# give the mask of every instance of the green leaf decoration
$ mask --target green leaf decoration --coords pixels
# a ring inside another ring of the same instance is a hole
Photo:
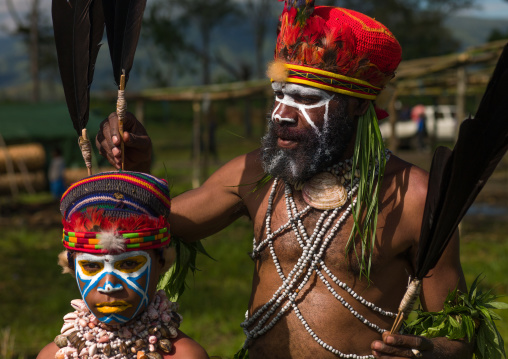
[[[176,236],[172,236],[172,244],[176,250],[176,255],[175,262],[171,268],[160,278],[158,285],[158,289],[164,289],[171,301],[177,301],[180,296],[184,293],[186,286],[187,288],[186,279],[190,271],[194,275],[197,270],[199,270],[196,266],[196,258],[198,253],[200,253],[212,259],[213,259],[207,252],[200,241],[189,243],[185,242]]]
[[[233,358],[236,359],[249,359],[248,350],[244,348],[243,348],[236,353],[235,354]]]
[[[425,312],[421,310],[416,310],[417,318],[411,322],[406,324],[402,331],[408,334],[419,335],[430,338],[437,337],[446,337],[451,340],[465,339],[470,342],[474,339],[474,356],[478,359],[502,359],[507,357],[504,348],[504,342],[496,326],[494,321],[502,318],[490,309],[508,309],[508,304],[494,300],[500,298],[489,291],[482,291],[478,285],[480,281],[478,276],[471,286],[469,293],[461,293],[457,290],[450,292],[445,301],[443,308],[440,312]]]
[[[365,115],[359,117],[357,133],[354,150],[352,167],[354,172],[357,167],[360,172],[360,180],[357,195],[357,203],[352,209],[354,224],[348,241],[346,245],[346,257],[353,250],[360,266],[360,276],[364,275],[369,281],[372,262],[372,250],[374,247],[378,213],[378,197],[386,163],[384,143],[377,123],[378,121],[373,104],[371,103]],[[361,243],[361,251],[359,254],[356,246],[358,238]],[[374,176],[375,166],[376,164],[379,168],[378,176]],[[352,176],[351,180],[352,182],[355,176]]]

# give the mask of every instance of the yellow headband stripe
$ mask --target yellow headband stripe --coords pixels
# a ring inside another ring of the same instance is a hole
[[[311,81],[295,78],[287,78],[286,82],[301,84],[306,85],[325,90],[346,95],[364,99],[371,100],[375,100],[377,96],[375,95],[369,95],[356,92],[347,90],[342,88],[338,88]]]
[[[294,70],[298,70],[321,75],[349,82],[368,87],[374,90],[381,91],[381,88],[371,85],[369,82],[362,80],[346,76],[318,69],[310,67],[303,66],[290,64],[285,63],[284,65],[289,69]]]
[[[373,86],[365,81],[330,72],[309,67],[284,63],[284,65],[288,71],[285,81],[288,82],[306,85],[317,88],[350,96],[371,100],[375,100],[381,88]]]

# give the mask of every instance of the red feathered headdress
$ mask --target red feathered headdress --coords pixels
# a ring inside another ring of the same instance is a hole
[[[294,0],[287,1],[280,19],[280,25],[275,52],[275,62],[270,66],[268,74],[275,81],[283,81],[303,84],[353,96],[373,100],[381,90],[394,76],[395,71],[401,59],[401,46],[389,30],[379,22],[361,13],[347,9],[323,6],[314,8],[314,1]]]

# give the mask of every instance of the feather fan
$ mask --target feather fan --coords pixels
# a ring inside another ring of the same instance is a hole
[[[474,118],[466,119],[460,127],[458,139],[453,151],[443,147],[437,149],[433,159],[429,176],[429,183],[422,224],[416,262],[415,283],[419,283],[437,263],[460,222],[501,159],[508,149],[508,101],[508,45],[506,45],[502,53]],[[412,310],[414,300],[408,299],[409,308],[403,308],[402,302],[398,312],[408,312]],[[391,332],[397,332],[402,320],[397,320]]]
[[[120,87],[121,79],[121,75],[125,74],[125,82],[128,81],[130,71],[132,67],[135,53],[141,29],[143,15],[146,5],[146,0],[102,0],[105,18],[108,43],[115,82]]]
[[[124,91],[133,63],[141,28],[143,15],[146,5],[146,0],[102,0],[105,17],[107,35],[114,76],[115,81],[118,87],[117,111],[118,119],[118,125],[121,141],[122,164],[121,168],[124,169],[123,121],[126,114],[126,104]]]
[[[52,0],[52,15],[58,63],[67,105],[73,125],[80,137],[87,125],[89,114],[90,88],[92,81],[97,57],[104,30],[104,17],[100,0]]]
[[[88,120],[89,102],[89,91],[93,78],[95,64],[104,30],[104,21],[101,3],[96,0],[52,0],[52,14],[55,40],[59,67],[68,108],[74,127],[80,137],[81,130],[85,128]]]

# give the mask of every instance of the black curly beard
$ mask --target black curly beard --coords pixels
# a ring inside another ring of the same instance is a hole
[[[320,136],[312,130],[297,130],[290,124],[286,122],[275,123],[269,119],[267,132],[262,139],[261,146],[262,163],[265,173],[272,175],[292,184],[306,181],[316,174],[323,171],[328,167],[339,162],[353,137],[354,129],[354,119],[350,118],[346,112],[347,100],[339,99],[340,107],[334,113],[330,113],[328,122],[324,124]],[[279,137],[299,142],[295,149],[286,149],[278,147],[277,142]]]

